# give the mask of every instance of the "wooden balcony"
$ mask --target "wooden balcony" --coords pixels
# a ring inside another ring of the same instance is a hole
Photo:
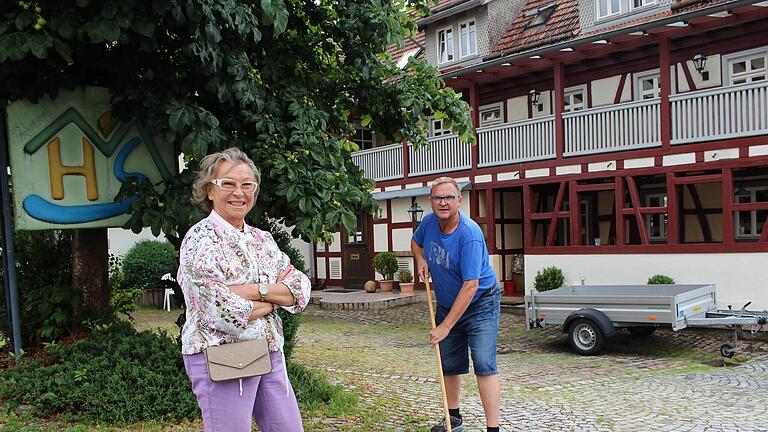
[[[759,135],[768,135],[768,82],[753,83],[679,94],[670,96],[671,144],[678,145]],[[562,157],[566,158],[662,146],[661,121],[661,99],[651,99],[582,110],[563,114],[564,148]],[[409,173],[404,173],[403,146],[398,144],[357,152],[352,155],[354,162],[365,170],[368,177],[377,181],[393,180],[409,176],[416,176],[447,172],[468,170],[472,168],[471,145],[461,142],[454,134],[429,139],[429,147],[417,150],[408,145]],[[538,118],[508,123],[502,125],[477,129],[478,143],[477,167],[481,168],[556,158],[555,132],[556,116]]]
[[[478,167],[494,166],[555,158],[554,116],[547,116],[541,118],[514,122],[492,127],[477,129],[479,149],[479,156]]]

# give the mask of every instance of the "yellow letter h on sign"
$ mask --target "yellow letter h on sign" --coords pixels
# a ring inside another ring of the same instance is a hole
[[[96,177],[93,146],[86,137],[82,137],[83,161],[83,165],[75,166],[64,166],[61,161],[60,140],[58,137],[50,141],[48,147],[48,156],[52,199],[62,200],[64,197],[63,177],[67,175],[79,175],[85,177],[86,185],[87,199],[93,201],[98,199],[98,190],[96,181]]]

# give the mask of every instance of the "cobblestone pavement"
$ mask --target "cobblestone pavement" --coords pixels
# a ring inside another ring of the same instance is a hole
[[[559,328],[526,332],[521,315],[503,313],[500,327],[498,364],[502,379],[502,431],[660,431],[691,432],[768,431],[768,339],[764,335],[752,336],[741,346],[748,351],[735,362],[723,363],[716,349],[729,338],[727,333],[712,331],[660,331],[642,341],[623,334],[609,340],[604,355],[586,358],[572,354]],[[434,350],[426,341],[428,314],[425,302],[386,310],[348,311],[323,310],[313,305],[306,312],[295,354],[300,362],[325,371],[332,381],[359,395],[363,405],[377,404],[384,417],[380,423],[381,430],[424,431],[441,415],[442,405],[435,370]],[[470,376],[463,381],[461,410],[469,431],[484,431],[484,417],[474,377]],[[340,419],[309,419],[315,430],[360,430]]]

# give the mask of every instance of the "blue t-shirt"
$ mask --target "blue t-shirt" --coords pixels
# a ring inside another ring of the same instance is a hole
[[[424,253],[435,288],[435,294],[438,304],[449,309],[453,304],[459,292],[464,281],[479,279],[479,289],[472,301],[478,298],[485,290],[493,287],[497,283],[494,271],[489,262],[489,257],[482,231],[478,224],[464,214],[460,213],[460,220],[456,229],[451,234],[445,234],[441,232],[438,218],[432,213],[425,216],[422,222],[413,236],[414,241],[424,249]]]

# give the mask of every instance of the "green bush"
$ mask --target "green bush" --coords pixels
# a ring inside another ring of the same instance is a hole
[[[199,418],[199,410],[176,343],[166,334],[147,331],[137,332],[127,321],[98,325],[89,339],[80,340],[70,345],[49,345],[46,356],[36,356],[36,360],[25,360],[0,374],[0,398],[10,408],[26,405],[32,406],[32,414],[45,417],[57,416],[60,420],[113,425],[119,426],[146,420],[170,422]],[[329,406],[354,406],[357,398],[344,392],[341,386],[330,384],[321,376],[300,365],[289,363],[288,374],[302,409]]]
[[[22,340],[28,344],[61,339],[69,335],[74,325],[75,310],[79,303],[79,294],[71,288],[72,239],[69,231],[44,230],[46,231],[18,231],[14,233],[16,268]],[[0,329],[5,334],[9,334],[7,304],[4,288],[0,293]]]
[[[399,272],[398,279],[398,281],[402,283],[412,283],[413,281],[413,276],[410,270],[406,269],[404,269]]]
[[[117,322],[94,331],[92,337],[69,345],[57,345],[50,347],[46,358],[23,362],[0,375],[0,399],[12,405],[32,405],[34,414],[45,416],[61,415],[64,419],[112,424],[125,424],[145,420],[174,421],[199,417],[198,407],[185,372],[178,346],[166,335],[146,331],[138,332],[125,322]]]
[[[142,240],[134,245],[127,253],[123,259],[123,264],[124,284],[128,287],[135,287],[152,288],[161,286],[161,278],[164,274],[169,273],[175,276],[178,266],[178,253],[171,244],[163,241],[151,240]]]
[[[122,269],[122,264],[123,260],[121,256],[110,254],[108,263],[110,294],[110,306],[115,317],[127,316],[129,320],[134,321],[131,315],[138,307],[137,300],[143,291],[143,287],[129,287],[125,285]]]
[[[660,284],[675,284],[675,283],[674,279],[668,276],[660,274],[655,274],[657,275],[654,275],[648,279],[647,284],[651,285]]]
[[[392,280],[395,274],[398,270],[398,265],[396,255],[394,252],[384,252],[377,254],[374,258],[373,263],[374,269],[384,277],[384,280]]]
[[[562,287],[564,283],[564,277],[561,269],[552,265],[551,267],[547,267],[537,273],[534,280],[534,287],[537,291],[541,292],[556,289]]]

